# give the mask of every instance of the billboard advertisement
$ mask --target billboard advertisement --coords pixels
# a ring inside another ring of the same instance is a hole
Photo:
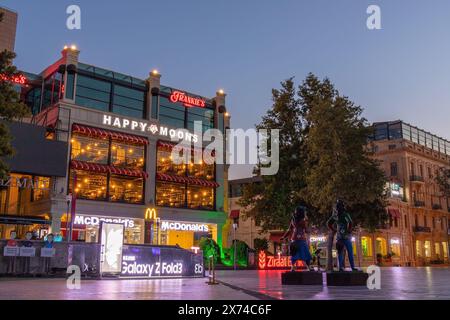
[[[121,277],[146,278],[186,277],[203,277],[204,273],[203,262],[203,257],[201,253],[195,254],[185,249],[174,247],[146,246],[133,245],[124,245],[122,252],[122,264]]]
[[[117,274],[121,272],[122,256],[124,233],[124,224],[101,222],[101,254],[100,267],[101,273]]]

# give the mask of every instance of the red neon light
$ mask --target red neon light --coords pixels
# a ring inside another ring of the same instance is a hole
[[[170,96],[170,101],[174,103],[181,102],[187,107],[205,107],[206,103],[205,100],[202,99],[189,96],[184,92],[178,91],[174,91]]]
[[[258,268],[261,270],[278,269],[289,268],[292,266],[291,261],[291,257],[287,256],[267,256],[264,251],[260,251],[258,257]],[[296,264],[297,267],[303,267],[304,263],[301,261],[297,261]]]
[[[16,84],[24,85],[26,84],[28,79],[22,74],[20,74],[13,76],[10,77],[5,75],[6,74],[0,74],[0,79],[4,80],[2,81],[7,81],[12,82]]]

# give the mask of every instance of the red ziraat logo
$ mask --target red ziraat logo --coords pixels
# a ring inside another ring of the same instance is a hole
[[[204,99],[196,98],[186,95],[186,94],[187,93],[179,91],[175,91],[171,94],[170,99],[170,101],[174,103],[181,102],[187,107],[205,107],[206,104]]]

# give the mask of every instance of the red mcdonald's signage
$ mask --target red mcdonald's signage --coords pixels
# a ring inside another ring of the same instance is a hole
[[[170,101],[174,103],[180,102],[184,104],[184,106],[189,107],[205,107],[206,103],[204,99],[188,96],[185,92],[177,91],[173,91],[171,95],[170,96]]]
[[[268,256],[264,251],[260,251],[258,257],[258,269],[262,270],[279,269],[287,269],[291,267],[292,266],[291,261],[291,257],[289,256]],[[297,261],[296,264],[297,267],[303,267],[304,263],[301,261]]]
[[[21,85],[25,85],[27,83],[27,79],[23,74],[19,74],[11,77],[7,76],[4,74],[0,74],[0,79],[4,81],[8,81],[13,83]]]

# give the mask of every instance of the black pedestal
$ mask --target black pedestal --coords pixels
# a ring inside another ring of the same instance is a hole
[[[281,274],[282,285],[323,285],[323,281],[322,272],[297,271],[299,272],[285,272]]]
[[[368,274],[363,272],[327,272],[327,286],[366,286],[367,284]]]

